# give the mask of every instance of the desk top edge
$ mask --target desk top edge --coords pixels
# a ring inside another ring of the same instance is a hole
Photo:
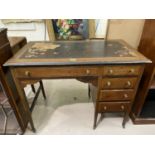
[[[110,41],[116,41],[126,46],[130,49],[134,50],[134,57],[98,57],[92,58],[94,57],[88,58],[90,57],[85,58],[79,57],[81,58],[69,58],[49,59],[38,59],[40,58],[34,59],[26,59],[18,57],[22,54],[22,50],[21,50],[4,64],[4,66],[38,66],[57,65],[55,66],[61,65],[59,66],[66,65],[94,65],[113,64],[120,64],[145,63],[151,63],[151,61],[133,48],[123,40],[107,40]],[[84,41],[85,42],[98,42],[97,40],[93,41],[89,40],[90,41]],[[40,42],[43,43],[52,43],[54,42],[45,41],[47,42]],[[29,42],[28,45],[34,43],[38,43],[36,42]],[[55,43],[59,43],[63,41],[56,41]],[[72,41],[70,42],[74,42],[76,41]],[[78,41],[78,42],[82,42],[82,41]]]

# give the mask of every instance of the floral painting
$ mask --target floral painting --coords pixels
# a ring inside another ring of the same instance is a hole
[[[88,20],[86,19],[52,19],[53,26],[55,34],[56,34],[56,38],[62,40],[62,39],[65,40],[72,39],[70,40],[75,39],[77,40],[84,39],[88,38]]]

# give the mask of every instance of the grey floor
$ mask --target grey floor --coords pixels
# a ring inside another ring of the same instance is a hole
[[[63,134],[76,135],[82,134],[83,135],[116,134],[155,134],[155,125],[133,125],[130,119],[124,130],[121,125],[122,121],[122,114],[106,114],[104,118],[100,122],[100,118],[99,120],[98,127],[94,130],[92,129],[93,123],[94,108],[92,101],[88,99],[88,85],[73,79],[69,80],[43,80],[47,98],[46,102],[43,98],[41,93],[38,99],[32,115],[37,132],[33,133],[29,128],[24,134],[29,135],[37,134],[35,135]],[[33,97],[32,92],[29,96],[29,98]]]

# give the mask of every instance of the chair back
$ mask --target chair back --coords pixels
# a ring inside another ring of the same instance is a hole
[[[3,65],[7,60],[13,56],[12,51],[9,40],[7,36],[7,29],[5,28],[1,29],[0,30],[0,81],[2,84],[5,91],[7,96],[9,97],[11,95],[9,95],[7,90],[5,90],[5,89],[9,87],[9,88],[12,92],[12,96],[13,95],[15,100],[17,101],[19,97],[17,91],[16,87],[9,68],[7,67],[3,67]]]
[[[8,41],[7,33],[7,29],[6,28],[2,28],[1,30],[0,28],[0,66],[4,66],[3,65],[8,59],[12,57],[12,51],[9,40]]]

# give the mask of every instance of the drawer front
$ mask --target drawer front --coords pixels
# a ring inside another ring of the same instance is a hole
[[[49,78],[60,77],[58,78],[65,77],[70,77],[91,76],[98,76],[99,74],[98,68],[96,67],[30,67],[24,68],[26,67],[19,67],[21,68],[16,68],[16,72],[18,77],[21,78]]]
[[[133,76],[138,76],[140,72],[141,66],[132,65],[126,66],[120,65],[122,66],[105,66],[104,71],[104,75],[107,76],[121,76],[125,75],[124,76],[128,75]]]
[[[102,101],[129,101],[133,99],[134,95],[134,91],[132,90],[100,90],[99,100]]]
[[[119,77],[121,78],[103,78],[101,84],[101,89],[133,89],[136,85],[137,79],[136,77],[132,77],[128,78],[129,77],[123,78]]]
[[[99,101],[98,105],[97,109],[98,107],[98,112],[114,112],[117,111],[115,112],[119,111],[117,112],[122,111],[129,111],[131,104],[130,106],[130,102],[100,102]]]

